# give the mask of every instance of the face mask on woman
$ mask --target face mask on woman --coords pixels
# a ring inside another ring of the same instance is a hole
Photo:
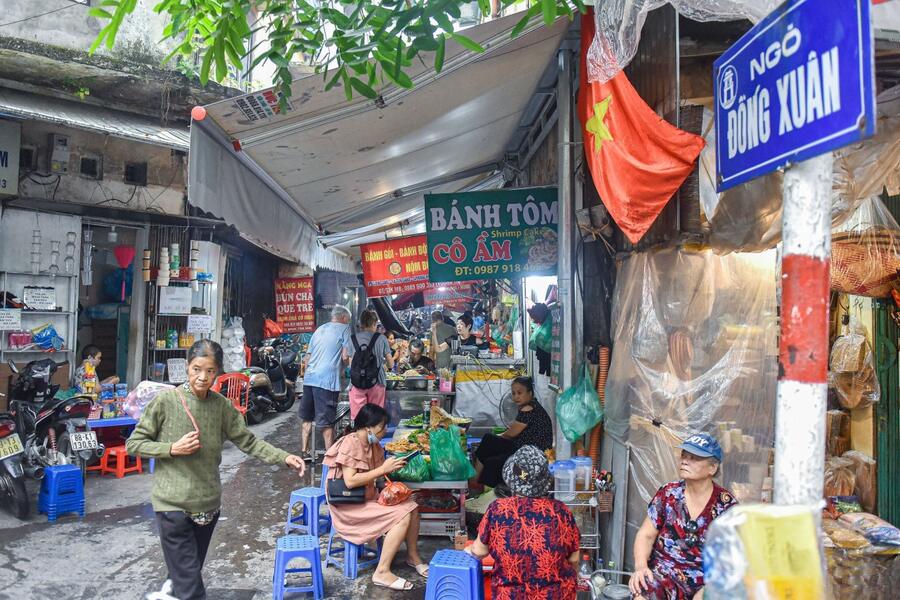
[[[370,445],[371,444],[375,444],[379,442],[379,441],[376,435],[370,430],[367,433],[367,439]]]

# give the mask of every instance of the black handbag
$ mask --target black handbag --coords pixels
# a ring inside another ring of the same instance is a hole
[[[362,486],[354,488],[348,488],[343,478],[327,479],[327,496],[329,504],[361,504],[365,503],[366,490],[367,486]]]

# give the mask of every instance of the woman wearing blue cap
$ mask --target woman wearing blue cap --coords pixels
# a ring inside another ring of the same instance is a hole
[[[712,436],[703,433],[690,436],[679,446],[682,450],[679,465],[681,480],[667,484],[659,490],[649,504],[647,515],[636,536],[634,547],[635,570],[629,585],[635,598],[650,600],[680,600],[702,599],[703,577],[702,550],[708,527],[712,521],[737,503],[732,493],[716,484],[713,479],[719,472],[722,459],[722,448]]]

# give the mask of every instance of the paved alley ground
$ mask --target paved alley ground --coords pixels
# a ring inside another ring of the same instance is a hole
[[[51,524],[44,515],[33,515],[24,523],[5,513],[0,513],[0,600],[139,600],[148,592],[159,588],[166,575],[149,500],[152,476],[146,473],[118,479],[90,474],[86,487],[87,512],[83,521],[70,514]],[[307,484],[286,468],[267,465],[246,456],[227,443],[222,465],[223,493],[222,516],[214,534],[204,574],[210,600],[259,600],[271,598],[275,539],[283,533],[283,524],[290,491]],[[325,570],[327,599],[367,598],[373,600],[423,599],[426,581],[405,566],[405,551],[402,547],[395,561],[395,572],[415,583],[413,591],[403,593],[377,588],[371,584],[371,571],[363,571],[357,580],[348,582],[333,566]],[[252,431],[275,445],[293,452],[297,451],[299,423],[295,411],[273,416]],[[438,548],[450,546],[449,538],[422,538],[422,555],[427,561]],[[34,485],[30,489],[35,505],[38,487]]]

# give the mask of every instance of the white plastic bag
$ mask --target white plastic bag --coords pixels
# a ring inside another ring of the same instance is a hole
[[[174,389],[174,387],[167,384],[149,381],[142,381],[132,390],[128,394],[124,402],[123,409],[126,414],[135,419],[140,419],[143,411],[147,405],[151,401],[159,394],[165,391]]]

